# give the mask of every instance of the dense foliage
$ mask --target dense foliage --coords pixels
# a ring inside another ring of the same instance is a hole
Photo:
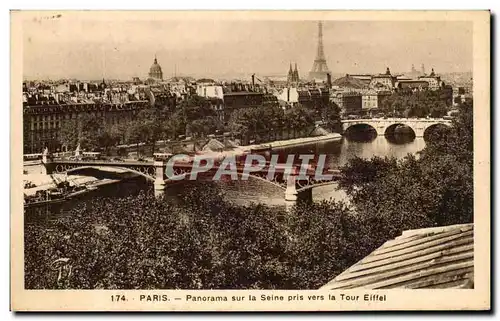
[[[96,199],[71,211],[67,216],[48,226],[27,225],[25,229],[26,288],[97,288],[144,289],[177,288],[190,289],[223,288],[231,289],[272,288],[298,289],[319,287],[365,254],[356,251],[357,229],[358,222],[355,215],[339,203],[321,203],[306,207],[300,206],[290,212],[279,208],[272,208],[261,205],[237,206],[224,201],[216,189],[204,186],[202,191],[196,187],[189,191],[179,206],[145,193],[135,197],[105,200]],[[53,262],[61,258],[68,258],[73,271],[66,281],[57,282],[58,271],[53,269]]]
[[[448,89],[440,89],[437,90],[407,91],[394,92],[393,94],[384,98],[381,103],[380,110],[387,115],[391,115],[399,117],[425,117],[429,116],[438,118],[444,116],[447,112],[451,104],[451,98],[448,97]]]

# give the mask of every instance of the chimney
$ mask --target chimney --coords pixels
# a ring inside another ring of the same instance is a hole
[[[252,87],[256,86],[255,85],[255,74],[252,74]]]
[[[329,73],[327,73],[327,84],[328,88],[331,88],[332,84],[331,79],[331,74]]]

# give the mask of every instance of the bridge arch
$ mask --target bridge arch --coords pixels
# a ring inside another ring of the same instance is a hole
[[[361,122],[357,123],[348,123],[346,127],[344,129],[344,134],[347,135],[351,135],[357,133],[370,132],[375,134],[376,136],[377,132],[377,128],[375,127],[371,124],[367,122]]]
[[[155,172],[153,167],[143,167],[147,170],[142,171],[126,167],[110,167],[88,166],[83,166],[68,168],[61,164],[58,164],[55,169],[55,173],[68,173],[68,174],[84,170],[89,169],[95,170],[101,172],[106,172],[105,168],[112,169],[119,169],[128,172],[140,175],[150,181],[155,182]]]
[[[415,137],[417,136],[416,130],[410,125],[402,122],[398,122],[390,125],[384,129],[384,136],[394,136],[396,129],[401,126],[404,126],[404,128],[409,128],[411,131],[412,136]]]

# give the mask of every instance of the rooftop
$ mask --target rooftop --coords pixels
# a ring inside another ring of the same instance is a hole
[[[465,224],[405,231],[400,236],[387,242],[363,259],[336,277],[320,289],[361,289],[416,288],[473,288],[474,272],[474,237],[473,224]]]

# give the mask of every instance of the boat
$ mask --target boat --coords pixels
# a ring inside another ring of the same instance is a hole
[[[62,182],[57,188],[51,188],[47,190],[40,190],[35,193],[35,195],[31,196],[24,195],[24,207],[27,208],[39,206],[44,205],[48,205],[61,203],[69,200],[80,195],[83,195],[98,188],[94,186],[84,186],[80,185],[76,186],[70,186],[66,182]]]

